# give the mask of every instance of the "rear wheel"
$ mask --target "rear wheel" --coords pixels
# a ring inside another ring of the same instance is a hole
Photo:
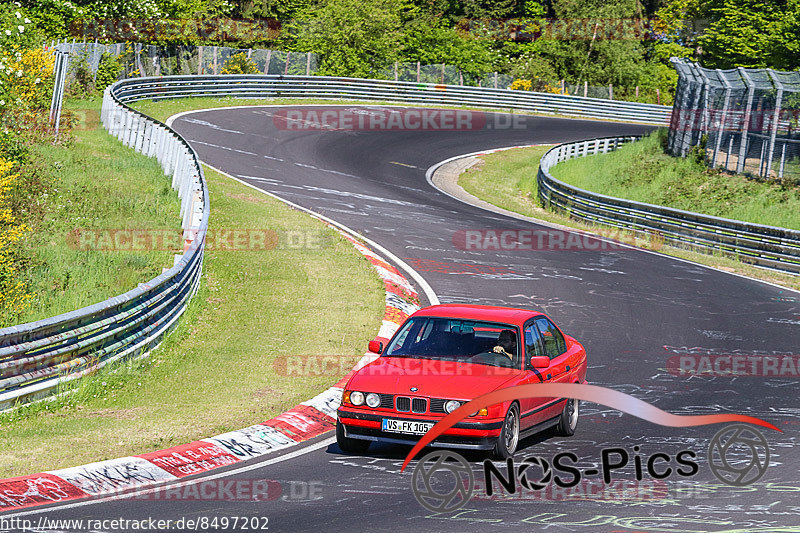
[[[505,459],[512,457],[516,450],[519,440],[520,427],[519,414],[519,410],[516,404],[512,404],[507,413],[504,422],[493,451],[494,458]]]
[[[346,453],[358,454],[366,452],[372,442],[367,440],[353,439],[345,436],[344,427],[338,420],[336,426],[336,437],[339,448]]]
[[[556,427],[556,434],[560,436],[570,436],[574,435],[578,420],[579,412],[579,399],[568,399],[564,408],[560,416],[558,425]]]

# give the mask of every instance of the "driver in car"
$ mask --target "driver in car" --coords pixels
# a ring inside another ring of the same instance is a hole
[[[508,358],[513,360],[513,355],[516,351],[516,334],[511,330],[505,329],[500,332],[497,340],[497,344],[493,349],[494,353],[506,355]]]

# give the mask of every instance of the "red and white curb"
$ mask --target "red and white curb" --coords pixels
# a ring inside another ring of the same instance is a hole
[[[262,456],[297,444],[327,432],[334,427],[343,387],[353,372],[376,358],[377,354],[366,354],[351,372],[332,387],[272,419],[249,427],[166,449],[130,457],[125,457],[36,474],[0,480],[0,512],[85,498],[107,496],[124,492],[132,489],[174,480]],[[408,316],[419,308],[419,295],[401,272],[372,250],[339,228],[334,228],[355,246],[375,268],[384,282],[386,293],[386,308],[378,336],[389,339]]]

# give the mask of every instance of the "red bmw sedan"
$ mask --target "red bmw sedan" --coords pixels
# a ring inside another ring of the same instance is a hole
[[[336,429],[338,446],[347,453],[363,453],[373,441],[412,445],[439,420],[468,401],[487,393],[512,386],[539,383],[585,383],[587,361],[585,349],[576,339],[565,334],[544,313],[514,308],[457,304],[432,306],[419,310],[407,319],[385,346],[377,339],[370,343],[370,351],[381,354],[376,360],[355,372],[344,388]],[[559,398],[520,398],[482,409],[458,423],[434,441],[432,446],[466,449],[491,450],[495,457],[504,459],[513,455],[521,438],[554,427],[557,434],[567,436],[574,434],[578,422],[579,400]]]

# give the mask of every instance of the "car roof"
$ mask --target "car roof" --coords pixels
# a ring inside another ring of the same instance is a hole
[[[543,315],[543,313],[525,309],[517,308],[495,306],[479,305],[457,304],[441,304],[423,308],[414,313],[412,316],[423,316],[491,321],[509,322],[520,323],[532,317]]]

